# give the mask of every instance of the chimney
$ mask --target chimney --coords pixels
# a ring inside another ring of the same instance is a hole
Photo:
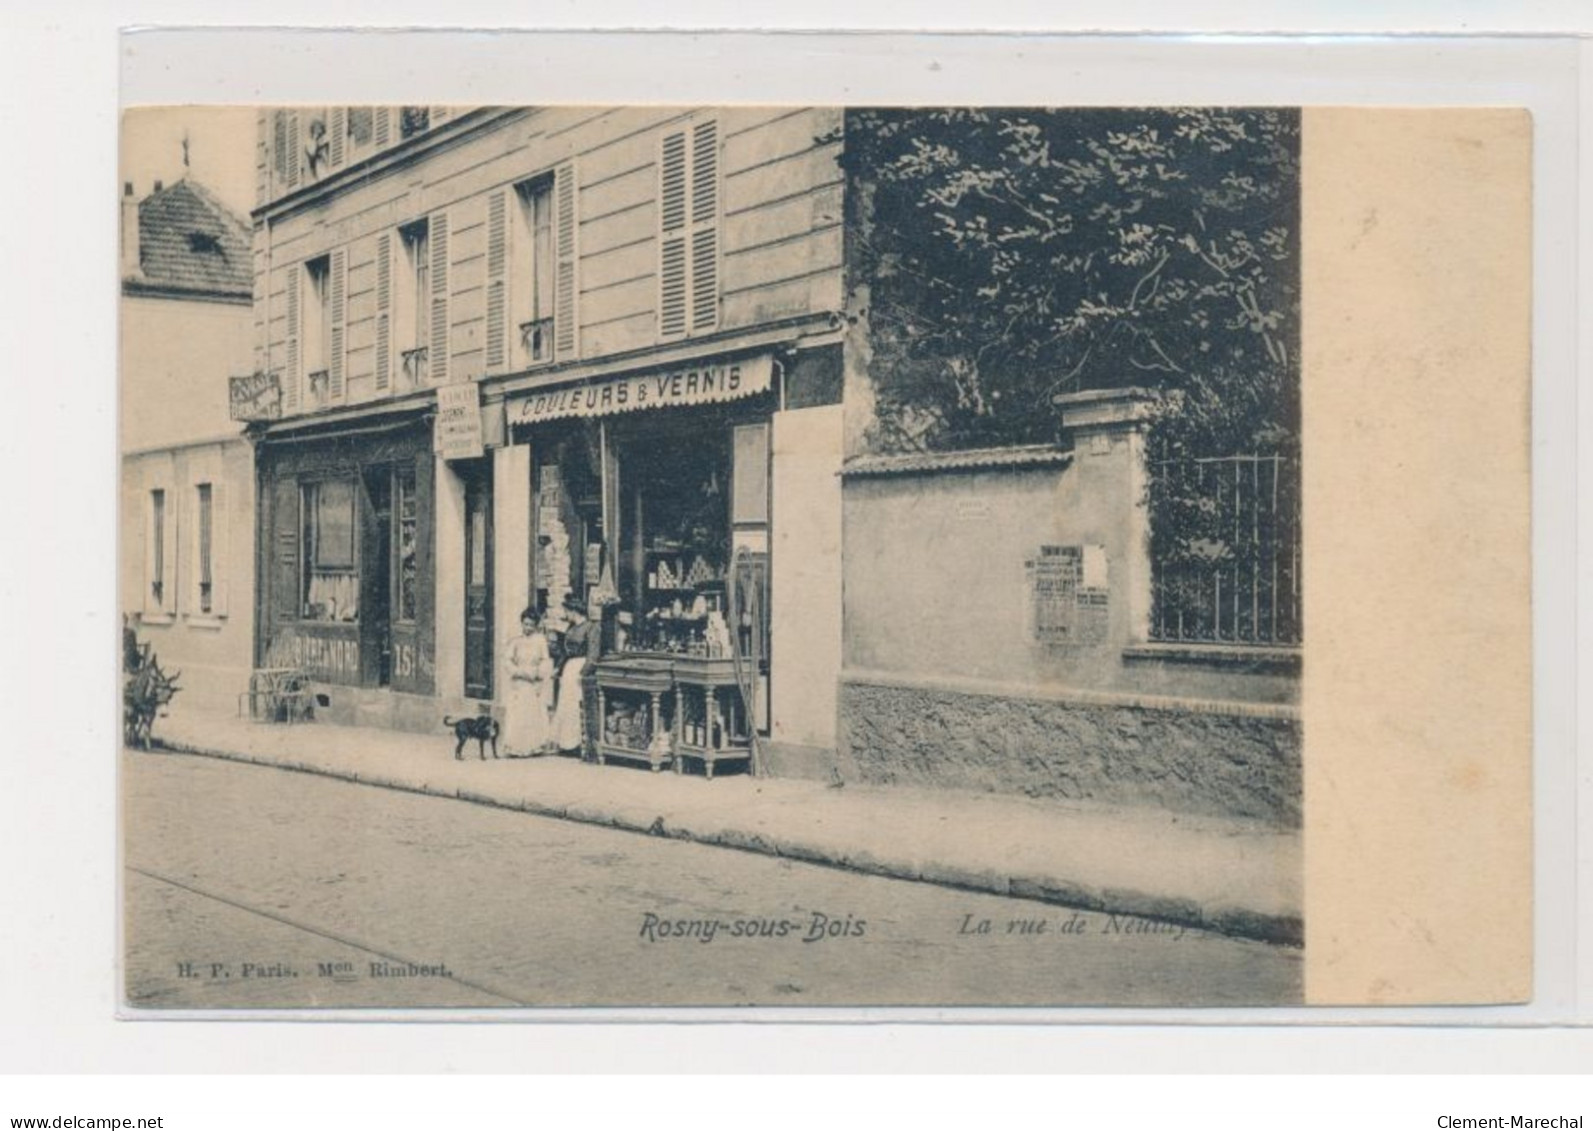
[[[141,271],[141,248],[139,226],[138,202],[135,196],[133,183],[129,181],[124,183],[121,201],[121,260],[123,276],[136,275]]]

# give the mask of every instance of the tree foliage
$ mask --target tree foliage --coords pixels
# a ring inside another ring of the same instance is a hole
[[[1160,457],[1252,451],[1293,452],[1298,434],[1299,117],[1294,111],[1202,109],[1134,110],[865,109],[848,113],[843,158],[861,191],[852,195],[853,278],[866,284],[876,408],[873,444],[885,451],[961,448],[1047,440],[1055,435],[1055,394],[1093,388],[1149,386],[1172,394],[1152,436]]]

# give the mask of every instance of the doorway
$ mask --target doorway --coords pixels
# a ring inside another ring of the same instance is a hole
[[[465,592],[464,609],[464,690],[467,697],[486,700],[492,698],[494,644],[493,639],[493,548],[491,463],[488,459],[460,465],[465,488],[464,557]]]

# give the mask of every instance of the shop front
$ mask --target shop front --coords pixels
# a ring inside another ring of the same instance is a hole
[[[263,670],[296,669],[321,688],[322,714],[340,721],[375,721],[354,717],[366,691],[430,698],[436,691],[435,541],[436,484],[429,415],[419,412],[346,426],[265,435],[258,440],[260,557],[255,663]]]
[[[713,773],[719,763],[752,765],[771,726],[771,427],[778,399],[775,362],[767,354],[628,375],[512,398],[505,404],[511,443],[530,446],[531,600],[556,625],[568,597],[585,606],[599,630],[590,636],[585,702],[587,756],[599,762],[618,760]]]

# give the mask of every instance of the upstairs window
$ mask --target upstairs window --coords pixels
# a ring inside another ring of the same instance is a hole
[[[303,144],[302,166],[306,180],[313,181],[319,180],[330,171],[332,147],[329,115],[323,107],[298,112],[302,120],[300,132]]]
[[[485,364],[489,373],[573,360],[579,354],[578,219],[577,168],[572,160],[549,172],[491,193],[487,206]]]
[[[430,236],[428,220],[421,219],[399,229],[400,261],[394,297],[394,326],[400,358],[400,373],[410,387],[420,384],[427,371],[429,338]]]
[[[302,351],[306,386],[312,399],[324,400],[329,392],[330,379],[329,366],[331,355],[330,335],[332,322],[329,312],[331,264],[329,254],[304,263],[306,300],[303,304]]]
[[[348,107],[345,116],[345,131],[346,161],[351,163],[363,157],[374,145],[374,113],[372,107]]]
[[[428,129],[430,125],[431,112],[430,107],[422,106],[409,106],[401,108],[400,115],[400,139],[407,139]]]
[[[515,309],[513,346],[516,368],[549,362],[554,358],[555,289],[554,200],[554,177],[550,174],[516,185],[519,221],[513,245],[513,264],[510,292]]]

